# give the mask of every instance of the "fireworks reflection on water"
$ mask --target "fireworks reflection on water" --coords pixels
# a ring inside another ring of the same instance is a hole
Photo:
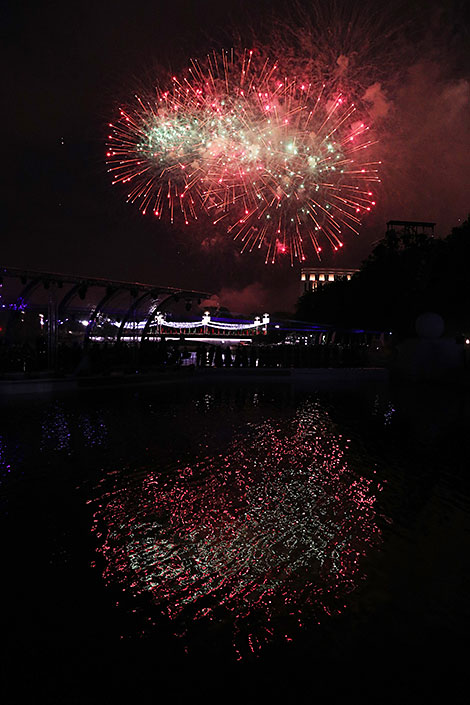
[[[96,489],[91,503],[95,507],[94,528],[103,560],[104,579],[112,585],[120,584],[126,593],[149,596],[157,612],[173,620],[176,633],[187,635],[197,620],[209,620],[230,630],[235,648],[242,655],[246,649],[256,652],[265,644],[280,638],[292,639],[299,628],[345,609],[349,595],[364,577],[364,557],[381,543],[375,507],[378,484],[357,474],[348,462],[347,441],[337,432],[326,411],[317,403],[308,402],[299,407],[294,417],[256,422],[231,442],[224,453],[172,468],[150,467],[136,473],[113,472]]]

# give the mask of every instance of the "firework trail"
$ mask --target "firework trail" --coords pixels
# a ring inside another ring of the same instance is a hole
[[[186,224],[205,213],[240,244],[242,252],[266,248],[266,262],[275,262],[277,255],[289,253],[291,260],[305,261],[307,248],[312,248],[319,257],[324,241],[336,250],[343,246],[343,232],[358,233],[361,216],[375,204],[372,188],[378,181],[378,162],[368,155],[369,148],[375,143],[355,104],[343,92],[316,79],[309,81],[287,76],[280,65],[252,51],[245,51],[239,56],[232,51],[209,55],[204,63],[192,62],[187,74],[180,79],[173,76],[171,90],[158,90],[152,100],[137,97],[133,107],[121,110],[119,120],[111,128],[107,156],[114,183],[129,183],[128,201],[138,203],[143,213],[152,212],[159,218],[167,212],[172,223],[179,214]]]

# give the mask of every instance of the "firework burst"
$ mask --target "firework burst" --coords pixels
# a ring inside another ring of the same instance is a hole
[[[278,254],[289,253],[291,258],[305,261],[307,248],[312,246],[318,257],[325,241],[335,249],[342,247],[344,230],[356,233],[362,215],[375,204],[372,185],[378,182],[378,163],[366,155],[374,142],[354,103],[336,89],[330,90],[325,83],[289,78],[277,63],[245,51],[239,60],[232,50],[210,55],[203,64],[194,61],[183,79],[173,77],[171,90],[157,90],[152,100],[137,98],[133,108],[121,109],[119,122],[111,126],[107,156],[114,183],[129,183],[128,200],[138,203],[143,213],[152,212],[159,218],[167,212],[172,223],[179,213],[187,224],[204,213],[209,214],[213,223],[240,242],[242,252],[266,248],[266,262],[274,262]]]

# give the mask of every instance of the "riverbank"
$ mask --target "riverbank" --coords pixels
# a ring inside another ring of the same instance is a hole
[[[364,381],[387,382],[389,378],[389,371],[383,367],[365,368],[293,368],[287,369],[275,368],[197,368],[187,367],[146,373],[118,374],[78,377],[43,377],[35,379],[16,379],[0,380],[0,397],[5,398],[20,396],[54,396],[58,394],[87,390],[111,389],[181,383],[190,381],[201,382],[222,380],[259,381],[275,380],[299,384],[353,384]]]

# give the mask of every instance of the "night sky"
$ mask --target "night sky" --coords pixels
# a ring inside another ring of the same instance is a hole
[[[221,303],[241,312],[293,310],[299,287],[299,265],[292,268],[287,260],[275,266],[266,266],[262,255],[239,255],[235,246],[208,233],[194,233],[142,215],[136,207],[126,204],[124,194],[111,184],[105,161],[107,123],[115,117],[117,108],[142,86],[150,89],[159,75],[184,68],[190,56],[202,56],[212,47],[229,48],[233,39],[248,47],[256,36],[269,45],[272,24],[288,22],[292,31],[292,2],[277,0],[197,0],[113,2],[37,2],[24,0],[10,5],[3,16],[4,138],[4,223],[0,264],[19,267],[201,289],[219,294]],[[363,47],[381,29],[384,39],[370,69],[370,81],[360,76],[371,114],[376,120],[384,166],[377,210],[364,222],[359,239],[347,238],[344,250],[326,261],[342,266],[357,266],[383,234],[388,219],[436,220],[438,236],[444,236],[469,213],[470,98],[469,5],[463,1],[372,4],[376,13],[363,37]],[[340,21],[355,3],[337,1],[337,16]],[[313,3],[298,2],[296,17]],[[301,23],[293,33],[302,34]],[[387,34],[387,25],[396,29]]]

